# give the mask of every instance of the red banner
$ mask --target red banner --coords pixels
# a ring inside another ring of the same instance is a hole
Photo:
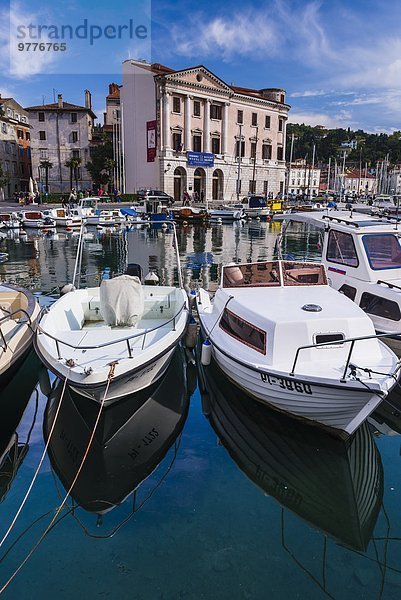
[[[148,121],[146,125],[147,135],[147,162],[154,162],[156,155],[156,138],[157,120]]]

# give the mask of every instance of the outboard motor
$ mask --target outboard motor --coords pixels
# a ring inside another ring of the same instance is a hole
[[[142,268],[139,264],[135,263],[129,263],[126,269],[125,274],[130,276],[134,276],[138,277],[140,281],[142,281],[143,271],[142,273]]]

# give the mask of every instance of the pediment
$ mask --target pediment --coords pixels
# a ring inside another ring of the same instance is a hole
[[[203,66],[199,66],[170,73],[165,76],[166,81],[183,85],[201,90],[202,89],[206,89],[228,93],[232,93],[231,87]]]

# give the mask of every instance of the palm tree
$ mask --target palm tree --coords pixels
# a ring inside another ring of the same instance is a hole
[[[49,170],[53,168],[53,164],[51,161],[47,160],[41,160],[40,163],[40,168],[45,170],[45,190],[48,194],[49,190]]]
[[[70,169],[70,187],[72,190],[73,184],[73,178],[74,176],[75,183],[75,187],[77,190],[78,186],[78,170],[82,162],[82,159],[78,157],[72,157],[72,158],[67,161],[66,160],[65,166]]]

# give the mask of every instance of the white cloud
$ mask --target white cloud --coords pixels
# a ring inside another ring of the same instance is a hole
[[[32,76],[49,71],[51,67],[57,60],[56,52],[50,51],[22,51],[18,49],[18,44],[24,43],[32,40],[22,40],[17,37],[18,34],[17,27],[31,23],[40,23],[44,21],[45,16],[38,13],[29,12],[17,2],[11,2],[9,10],[3,9],[0,14],[0,66],[4,72],[18,79],[25,79]],[[52,41],[43,36],[42,42]]]
[[[321,112],[295,112],[290,111],[288,122],[296,124],[303,124],[313,126],[322,126],[327,128],[350,127],[352,126],[352,114],[347,111],[343,111],[331,116]]]
[[[330,94],[331,93],[324,90],[304,90],[306,91],[298,92],[293,92],[288,94],[288,97],[292,98],[303,97],[303,98],[310,97],[325,96]]]

